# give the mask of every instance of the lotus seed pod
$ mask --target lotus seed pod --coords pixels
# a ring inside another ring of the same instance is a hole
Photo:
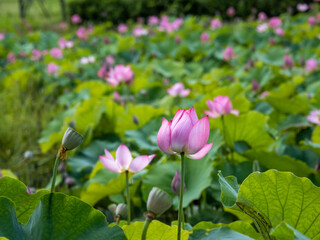
[[[28,150],[29,151],[24,152],[24,158],[25,160],[29,160],[33,158],[34,156],[33,152]]]
[[[72,128],[68,128],[66,131],[62,140],[62,144],[67,150],[71,150],[79,146],[83,141],[84,140],[82,136],[74,130]]]
[[[115,216],[116,215],[116,211],[117,205],[115,204],[111,204],[108,206],[108,210]]]
[[[127,205],[122,203],[121,203],[119,204],[118,204],[116,208],[115,213],[116,216],[120,215],[122,218],[126,218],[127,216]]]
[[[155,187],[150,191],[147,203],[147,210],[155,214],[156,216],[157,217],[164,213],[167,210],[172,206],[172,200],[170,196],[167,193],[156,187]]]

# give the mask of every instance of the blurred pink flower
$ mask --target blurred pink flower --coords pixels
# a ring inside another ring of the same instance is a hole
[[[182,43],[181,42],[181,38],[179,36],[175,36],[175,42],[178,44]]]
[[[114,57],[110,55],[108,56],[107,56],[105,60],[107,64],[108,64],[112,65],[115,61]]]
[[[274,31],[276,35],[283,36],[285,33],[283,29],[281,28],[276,28]]]
[[[59,24],[59,28],[63,30],[67,29],[67,23],[66,22],[62,22]]]
[[[265,91],[260,94],[260,99],[262,99],[266,97],[268,94],[269,96],[269,92],[267,91]]]
[[[60,38],[58,42],[59,47],[62,49],[69,48],[73,47],[74,43],[73,41],[69,41],[64,39],[65,38]]]
[[[143,36],[148,34],[148,30],[143,28],[142,26],[137,26],[137,27],[133,29],[133,35],[136,37]]]
[[[3,33],[0,33],[0,41],[4,39],[5,37],[5,33],[1,32]]]
[[[267,15],[263,12],[259,12],[258,16],[258,20],[261,21],[267,20]]]
[[[21,51],[20,53],[19,51],[19,57],[21,58],[25,58],[27,56],[25,52]]]
[[[103,64],[99,70],[98,69],[97,75],[99,78],[104,79],[106,79],[104,78],[108,75],[107,68],[107,64]]]
[[[286,54],[284,56],[284,67],[285,69],[289,69],[293,67],[294,65],[294,61],[290,55]]]
[[[88,41],[88,33],[87,29],[83,27],[79,27],[76,33],[76,34],[78,38],[86,41],[87,39]]]
[[[309,9],[308,4],[300,3],[298,4],[297,5],[297,10],[301,12],[304,12],[308,10]]]
[[[311,72],[317,69],[318,64],[317,60],[313,59],[308,59],[305,64],[305,70],[309,72]]]
[[[13,52],[9,52],[7,56],[7,59],[8,63],[12,63],[16,62],[16,58]]]
[[[113,100],[116,102],[122,104],[120,105],[124,105],[124,101],[120,95],[118,91],[114,91],[113,94]]]
[[[222,115],[230,114],[239,115],[239,111],[234,109],[232,109],[232,105],[231,101],[228,96],[224,96],[218,95],[220,96],[215,97],[213,101],[209,100],[207,100],[207,104],[210,110],[211,111],[203,111],[211,118],[217,118],[221,116]]]
[[[105,156],[99,156],[100,161],[101,161],[105,168],[112,172],[121,173],[126,171],[133,172],[137,172],[145,168],[152,160],[155,156],[155,154],[151,155],[142,155],[137,157],[133,159],[130,151],[125,145],[121,144],[118,148],[116,152],[116,161],[114,158],[107,149],[103,150],[105,151]]]
[[[208,33],[205,32],[201,34],[200,39],[202,43],[209,42],[210,42],[210,38]]]
[[[310,26],[313,26],[317,24],[317,21],[315,17],[314,16],[310,16],[308,19],[308,22]]]
[[[36,61],[40,60],[42,56],[42,52],[36,49],[33,49],[32,51],[32,55],[30,59],[34,61]]]
[[[276,28],[280,27],[282,24],[282,22],[280,18],[278,17],[272,17],[271,19],[270,17],[269,24],[270,27],[275,29]]]
[[[316,17],[317,22],[320,22],[320,13],[318,13]]]
[[[62,58],[63,56],[61,49],[57,48],[54,48],[50,50],[51,56],[54,58]]]
[[[89,56],[87,57],[83,57],[80,59],[80,63],[83,64],[87,64],[96,62],[95,61],[95,57],[93,56]]]
[[[210,29],[213,30],[217,28],[220,28],[222,26],[222,22],[218,19],[212,19],[210,25]]]
[[[54,63],[52,62],[48,64],[47,67],[47,71],[49,75],[57,75],[58,67],[59,66]]]
[[[267,23],[265,23],[258,25],[256,28],[257,32],[259,32],[259,33],[267,31],[269,26],[268,25]]]
[[[77,24],[82,22],[82,20],[80,16],[81,15],[75,14],[71,16],[71,21],[73,24]]]
[[[320,125],[320,110],[315,110],[311,111],[309,115],[306,117],[308,121],[317,125]]]
[[[117,86],[122,82],[127,83],[125,84],[130,84],[133,82],[134,74],[130,66],[118,65],[114,66],[116,67],[110,69],[105,80],[112,86]]]
[[[191,109],[185,110],[179,109],[172,120],[168,122],[164,117],[162,120],[162,124],[159,130],[157,137],[157,142],[160,149],[164,152],[170,154],[177,154],[184,153],[188,158],[195,159],[199,159],[205,156],[209,151],[214,143],[207,143],[209,136],[209,123],[208,116],[203,117],[199,121],[195,111],[193,107]]]
[[[183,22],[182,18],[178,18],[173,21],[174,22],[169,22],[169,20],[168,16],[162,16],[160,21],[160,25],[158,29],[161,31],[165,31],[169,33],[170,33],[180,28],[180,27],[183,23]]]
[[[236,55],[235,55],[232,47],[231,46],[227,46],[227,48],[222,52],[223,56],[223,58],[225,61],[229,61],[231,59],[236,57]]]
[[[258,91],[260,88],[260,86],[258,82],[254,79],[252,81],[252,90],[254,91]]]
[[[178,96],[181,97],[185,97],[189,95],[190,91],[190,89],[185,89],[183,83],[177,83],[175,84],[171,87],[172,88],[167,89],[167,91],[169,95],[174,97]]]
[[[148,19],[148,25],[158,25],[159,23],[159,18],[155,16],[150,16]]]
[[[227,12],[226,12],[229,17],[231,17],[235,15],[235,9],[233,7],[229,7],[227,10]]]
[[[128,31],[128,27],[124,24],[119,24],[117,29],[120,34],[122,34]]]

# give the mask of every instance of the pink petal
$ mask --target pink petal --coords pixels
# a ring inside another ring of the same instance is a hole
[[[205,111],[203,112],[211,118],[216,118],[220,116],[219,114],[213,111]]]
[[[232,109],[230,112],[230,113],[235,115],[238,116],[239,116],[239,110]]]
[[[176,152],[179,153],[184,152],[187,150],[188,146],[188,140],[190,132],[193,126],[192,121],[188,113],[184,112],[184,113],[180,119],[174,127],[171,127],[171,149]]]
[[[162,120],[162,124],[159,130],[157,137],[157,143],[160,149],[164,152],[171,154],[170,148],[171,144],[171,120],[169,123],[164,117]]]
[[[187,154],[186,156],[191,159],[195,159],[195,160],[203,158],[209,151],[211,148],[213,144],[214,143],[208,143],[210,144],[206,144],[201,150],[194,154]]]
[[[197,152],[202,149],[207,142],[209,137],[209,130],[210,132],[208,116],[204,116],[206,117],[201,118],[193,127],[190,133],[188,142],[189,144],[189,150],[190,154],[196,153]]]
[[[172,129],[174,128],[184,113],[186,111],[182,109],[179,109],[175,115],[172,121],[171,128]]]
[[[121,172],[121,171],[117,163],[112,159],[108,158],[104,156],[99,156],[100,161],[101,161],[105,168],[113,172],[117,172],[117,173]]]
[[[207,104],[210,110],[213,111],[215,110],[214,103],[213,101],[209,100],[207,100]]]
[[[139,156],[133,159],[129,167],[129,171],[132,172],[136,172],[141,170],[145,168],[152,160],[155,156],[155,154],[153,155],[149,155],[151,156],[145,155]]]
[[[187,112],[189,115],[192,121],[192,124],[195,125],[196,123],[196,121],[197,123],[199,119],[198,118],[195,110],[193,106],[191,109],[187,110]]]
[[[180,94],[181,97],[185,97],[189,95],[190,91],[190,89],[185,89],[181,91]]]
[[[132,156],[130,150],[123,144],[121,144],[118,148],[116,152],[116,161],[120,167],[121,168],[124,170],[128,170],[130,164],[132,160]]]
[[[104,149],[104,150],[106,157],[112,160],[114,160],[114,158],[107,149]]]

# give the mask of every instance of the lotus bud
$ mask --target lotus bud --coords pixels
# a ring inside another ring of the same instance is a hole
[[[0,170],[0,179],[3,175],[1,169]]]
[[[34,156],[33,152],[28,150],[28,152],[27,150],[24,154],[24,160],[27,161],[33,158]]]
[[[132,119],[134,124],[138,125],[139,123],[139,122],[138,118],[134,115],[133,114]]]
[[[108,209],[115,217],[117,205],[115,204],[110,204],[108,207]]]
[[[179,172],[180,171],[176,171],[176,172],[171,184],[171,188],[174,194],[179,195],[180,193],[180,192],[181,176]],[[185,189],[185,183],[184,185],[184,191]]]
[[[68,128],[66,131],[62,140],[62,144],[66,149],[67,150],[72,150],[82,144],[83,140],[84,140],[82,136],[74,130],[72,128]]]
[[[27,186],[27,193],[29,194],[33,194],[37,191],[33,188],[29,188],[31,187]]]
[[[119,218],[121,217],[123,218],[127,218],[127,205],[122,203],[118,204],[115,210],[115,216]]]
[[[153,187],[149,194],[149,196],[147,202],[148,217],[152,218],[153,219],[161,215],[162,214],[172,206],[172,200],[170,196],[167,193],[156,187]]]

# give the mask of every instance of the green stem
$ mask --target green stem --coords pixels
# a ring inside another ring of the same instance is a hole
[[[26,174],[26,182],[29,187],[31,187],[30,177],[29,164],[27,161],[25,166]]]
[[[148,217],[147,217],[144,223],[143,229],[142,233],[141,240],[146,240],[147,232],[149,226],[152,221],[152,218]]]
[[[56,177],[57,173],[60,160],[59,156],[58,155],[55,161],[53,172],[53,174],[51,186],[51,191],[49,192],[53,193],[55,188]]]
[[[178,221],[178,231],[177,240],[180,240],[181,238],[181,224],[183,216],[183,202],[184,184],[185,180],[184,165],[184,153],[181,153],[181,180],[180,187],[179,204]]]
[[[226,151],[228,151],[227,140],[226,128],[224,119],[224,115],[221,115],[221,119],[223,131],[224,139],[225,143],[225,147]],[[228,154],[227,152],[226,157],[227,161],[229,161]],[[233,156],[232,157],[233,159]]]
[[[129,171],[124,172],[126,173],[126,184],[127,200],[127,210],[128,220],[127,218],[128,222],[128,225],[130,225],[131,217],[131,208],[130,199],[129,184]]]

